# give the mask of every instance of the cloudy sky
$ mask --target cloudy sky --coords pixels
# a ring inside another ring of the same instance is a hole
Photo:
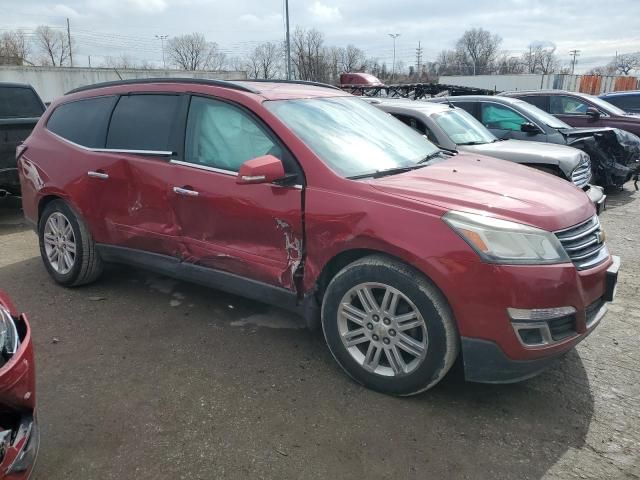
[[[440,50],[453,47],[456,39],[469,27],[482,27],[503,37],[502,48],[512,55],[519,55],[530,42],[553,42],[563,64],[569,64],[569,49],[581,49],[577,72],[605,63],[616,54],[640,51],[640,0],[389,0],[290,0],[291,25],[317,29],[324,32],[327,44],[341,46],[352,43],[364,50],[367,55],[391,63],[392,41],[387,33],[400,33],[397,43],[397,58],[408,64],[415,64],[415,50],[420,40],[426,61],[433,59]],[[262,41],[281,41],[284,35],[283,8],[284,0],[1,0],[0,31],[19,28],[29,32],[42,23],[63,29],[69,17],[76,46],[75,62],[86,66],[90,54],[95,65],[106,55],[117,57],[124,54],[137,59],[160,63],[161,49],[157,34],[173,36],[197,31],[218,44],[230,56],[242,56]]]

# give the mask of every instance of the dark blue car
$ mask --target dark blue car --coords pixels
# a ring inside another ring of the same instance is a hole
[[[640,90],[636,90],[634,91],[627,91],[611,92],[602,95],[599,97],[629,113],[640,114]]]

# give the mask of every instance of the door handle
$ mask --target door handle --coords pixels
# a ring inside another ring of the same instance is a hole
[[[107,173],[99,171],[89,171],[88,170],[87,175],[92,178],[104,179],[108,179],[109,177],[109,175]]]
[[[200,192],[191,189],[179,187],[173,187],[173,192],[179,195],[194,197],[198,196]]]

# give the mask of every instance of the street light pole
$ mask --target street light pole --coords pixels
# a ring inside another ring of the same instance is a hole
[[[393,40],[393,54],[392,75],[392,82],[396,74],[395,73],[396,53],[396,38],[400,36],[400,35],[401,34],[398,33],[394,34],[388,34]]]
[[[286,50],[287,72],[287,80],[291,80],[292,75],[291,74],[291,62],[290,39],[289,15],[289,1],[285,0],[286,25]]]
[[[168,37],[168,35],[155,35],[155,39],[156,38],[161,40],[162,56],[163,65],[163,69],[166,69],[165,54],[164,42]]]

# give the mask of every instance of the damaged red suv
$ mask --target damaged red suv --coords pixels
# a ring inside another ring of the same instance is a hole
[[[448,155],[398,120],[355,97],[332,87],[306,83],[158,79],[94,85],[75,90],[54,102],[17,153],[25,214],[38,230],[43,261],[54,280],[68,287],[96,281],[105,262],[123,262],[266,302],[301,313],[310,326],[321,324],[331,353],[348,374],[362,384],[387,393],[410,396],[438,383],[461,354],[467,379],[484,382],[512,382],[533,376],[594,331],[613,296],[620,261],[609,254],[595,209],[584,192],[561,179],[514,164],[470,154]]]
[[[33,351],[30,327],[25,314],[20,315],[6,295],[0,290],[0,479],[13,480],[25,480],[29,478],[35,461],[39,444],[39,437],[35,414],[35,376]]]

